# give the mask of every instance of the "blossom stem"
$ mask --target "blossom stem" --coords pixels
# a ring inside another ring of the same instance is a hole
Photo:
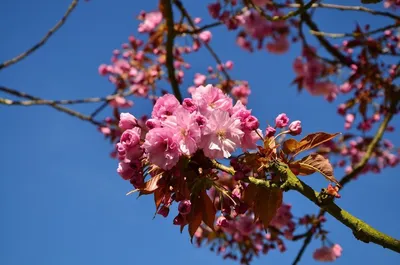
[[[222,164],[215,160],[211,160],[211,162],[214,168],[218,169],[229,174],[233,176],[235,174],[235,170],[232,167],[226,166]]]

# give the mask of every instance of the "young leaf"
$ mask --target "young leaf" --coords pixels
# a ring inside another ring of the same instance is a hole
[[[158,187],[157,183],[159,179],[164,175],[161,174],[159,174],[149,179],[144,185],[144,187],[140,188],[140,195],[146,194],[150,194],[154,192]]]
[[[328,159],[319,154],[313,154],[308,155],[299,161],[300,166],[306,170],[313,171],[317,171],[320,173],[328,180],[335,183],[339,188],[340,186],[339,182],[335,179],[335,178],[333,174],[333,168]]]
[[[216,210],[213,203],[210,198],[207,194],[205,190],[201,193],[202,207],[202,219],[205,224],[213,230],[214,230],[214,223],[216,212]]]
[[[291,154],[295,152],[295,151],[299,146],[299,142],[294,139],[289,139],[285,141],[284,141],[282,145],[282,150],[286,155]]]
[[[300,161],[296,161],[294,162],[289,164],[289,166],[292,171],[295,175],[299,175],[304,176],[310,175],[316,172],[316,170],[312,169],[309,167],[303,165],[298,162]]]
[[[201,224],[203,218],[202,207],[202,200],[199,194],[196,196],[192,197],[192,209],[190,213],[187,217],[188,218],[187,220],[189,224],[188,227],[188,231],[192,242],[193,237],[196,231]]]
[[[266,229],[271,221],[275,216],[278,210],[282,203],[283,192],[279,189],[268,189],[261,187],[257,190],[257,195],[254,206],[254,211],[256,218],[260,219],[263,224],[265,229]]]
[[[300,152],[312,149],[332,139],[341,133],[330,134],[322,132],[318,132],[316,133],[310,134],[305,137],[298,143],[298,147],[294,150],[294,156],[298,155]]]
[[[257,194],[257,190],[258,188],[255,184],[251,183],[249,183],[247,187],[245,189],[243,193],[243,201],[250,207],[252,207]]]

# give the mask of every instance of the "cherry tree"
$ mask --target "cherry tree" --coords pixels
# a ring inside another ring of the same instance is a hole
[[[74,100],[46,100],[0,85],[0,91],[9,96],[0,98],[0,104],[14,106],[46,105],[93,124],[111,144],[111,157],[116,160],[116,171],[133,189],[127,194],[150,195],[154,197],[156,215],[168,217],[172,206],[179,210],[172,222],[182,232],[186,228],[193,244],[211,249],[226,258],[236,260],[242,264],[250,264],[254,257],[273,251],[285,252],[288,241],[300,241],[301,248],[293,263],[297,265],[311,240],[322,241],[321,247],[314,250],[313,258],[319,261],[333,261],[340,257],[342,250],[338,235],[333,243],[328,236],[325,216],[330,215],[349,229],[360,242],[375,244],[400,254],[400,241],[379,231],[340,207],[335,201],[349,199],[340,195],[340,191],[366,173],[379,174],[384,168],[398,166],[400,151],[385,136],[385,132],[393,132],[392,119],[399,111],[400,90],[398,86],[400,45],[398,8],[400,1],[386,0],[373,10],[366,5],[382,1],[362,0],[359,6],[332,4],[325,1],[219,0],[207,5],[209,18],[193,17],[185,6],[185,0],[161,0],[154,3],[154,9],[140,12],[137,17],[140,21],[136,35],[129,36],[119,49],[113,50],[111,61],[100,65],[98,72],[113,85],[114,90],[109,96]],[[252,114],[249,94],[258,92],[250,87],[250,80],[237,80],[230,74],[235,62],[224,60],[211,48],[214,28],[223,28],[236,36],[236,44],[245,53],[272,53],[283,57],[291,47],[298,46],[302,50],[288,67],[297,75],[291,82],[302,93],[307,93],[337,105],[337,115],[343,116],[344,128],[334,132],[315,132],[304,136],[301,121],[288,116],[284,111],[276,117],[271,117],[271,124],[261,122]],[[346,33],[323,32],[314,17],[321,8],[335,12],[357,12],[386,19],[387,24],[379,28],[369,25],[358,24]],[[0,64],[0,70],[18,63],[43,46],[54,33],[61,28],[78,5],[78,0],[74,0],[60,21],[32,48],[11,59]],[[207,50],[217,66],[188,77],[185,73],[194,62],[188,60],[189,54]],[[291,209],[297,206],[284,202],[285,192],[296,192],[309,199],[316,206],[299,218],[294,218]],[[135,117],[132,113],[135,98],[142,98],[154,107],[152,111]],[[308,175],[322,175],[327,181],[325,189],[317,191],[305,182]],[[104,102],[89,115],[65,106],[93,102]],[[111,111],[106,119],[98,120],[97,115],[111,106]],[[343,168],[347,174],[339,178],[334,173],[337,168]],[[184,78],[192,80],[191,87],[183,87]],[[310,44],[310,38],[316,38],[319,48]]]

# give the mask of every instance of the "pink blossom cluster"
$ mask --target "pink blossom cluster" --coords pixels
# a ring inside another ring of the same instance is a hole
[[[293,64],[293,68],[297,76],[294,82],[298,84],[298,86],[306,88],[309,93],[314,96],[325,96],[329,100],[335,99],[338,92],[338,89],[336,85],[330,81],[325,79],[321,79],[324,71],[325,70],[325,66],[323,62],[315,56],[315,52],[309,48],[303,50],[303,56],[296,58]]]
[[[123,133],[120,141],[117,145],[118,151],[120,160],[131,158],[131,153],[125,149],[134,150],[133,157],[137,159],[138,150],[143,151],[149,162],[165,170],[169,170],[176,165],[182,155],[190,156],[200,149],[204,152],[205,156],[212,159],[229,158],[236,149],[240,148],[244,150],[256,148],[256,144],[262,133],[258,128],[259,122],[239,100],[233,107],[232,99],[217,88],[210,85],[197,87],[192,93],[192,97],[184,99],[182,105],[172,94],[167,94],[159,98],[154,105],[151,118],[147,120],[146,125],[148,129],[143,144],[140,144],[140,130],[136,128],[131,128]],[[120,127],[124,120],[126,116],[121,116]],[[127,138],[129,133],[129,142],[124,142]]]
[[[375,151],[374,149],[375,159],[371,159],[371,161],[366,165],[361,173],[365,173],[369,172],[378,173],[383,169],[387,167],[394,167],[400,163],[400,158],[399,154],[393,153],[393,144],[388,140],[384,140],[382,146],[381,144]],[[366,148],[369,143],[368,139],[359,137],[354,140],[350,140],[348,143],[348,146],[344,146],[340,151],[340,155],[345,158],[349,159],[350,164],[345,167],[346,173],[350,173],[355,165],[357,165],[363,158],[365,156]],[[338,163],[339,166],[346,166],[346,159],[341,159]]]
[[[191,93],[197,86],[204,85],[208,82],[210,84],[213,80],[217,83],[221,83],[220,85],[222,90],[226,92],[230,92],[233,97],[237,100],[241,101],[244,106],[248,103],[248,98],[251,93],[251,90],[247,81],[233,80],[225,81],[221,81],[221,72],[226,71],[232,70],[234,64],[229,59],[226,63],[222,64],[222,63],[217,65],[216,69],[213,69],[210,65],[207,70],[208,74],[209,75],[205,75],[200,73],[196,73],[193,80],[194,86],[188,87],[188,92]]]
[[[259,14],[261,13],[254,10],[248,10],[242,14],[237,17],[244,30],[238,36],[236,41],[239,46],[246,50],[250,51],[254,50],[253,49],[250,42],[246,37],[259,41],[258,42],[257,46],[259,50],[263,47],[263,43],[265,38],[269,37],[270,41],[265,46],[268,51],[275,54],[282,54],[286,52],[289,48],[290,44],[288,38],[289,31],[289,27],[286,21],[276,21],[272,22],[267,20]],[[282,15],[277,12],[273,15]]]
[[[264,40],[268,37],[270,41],[264,46],[271,53],[280,54],[285,53],[289,48],[290,44],[288,39],[289,27],[286,21],[269,21],[262,17],[259,13],[254,10],[247,10],[238,15],[233,15],[227,10],[223,11],[220,2],[208,5],[208,9],[210,14],[214,19],[218,19],[224,23],[229,30],[234,30],[241,26],[243,27],[243,31],[238,34],[236,42],[242,48],[251,52],[254,50],[251,40],[257,40],[257,49],[262,49],[264,45]],[[263,6],[272,2],[265,0],[254,1],[254,5]],[[281,15],[278,10],[274,10],[272,15]],[[235,7],[236,1],[232,1],[230,4]]]
[[[336,244],[333,245],[329,247],[328,246],[324,246],[316,250],[315,251],[313,254],[313,258],[316,260],[324,262],[334,261],[341,256],[342,252],[342,249],[340,245]]]

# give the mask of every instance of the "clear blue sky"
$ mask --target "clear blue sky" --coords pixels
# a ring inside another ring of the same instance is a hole
[[[7,107],[0,105],[1,128],[0,133],[1,156],[0,163],[0,264],[9,265],[92,265],[178,264],[237,264],[231,261],[224,261],[206,248],[199,249],[190,244],[187,233],[180,234],[178,228],[172,225],[173,214],[167,220],[159,217],[152,221],[154,210],[152,197],[125,197],[131,186],[116,174],[117,161],[108,158],[111,147],[92,125],[45,107]],[[94,0],[88,3],[82,2],[61,30],[55,34],[45,47],[20,63],[0,72],[0,84],[45,98],[54,99],[67,99],[106,95],[112,92],[113,86],[97,73],[98,64],[109,62],[112,50],[119,47],[137,28],[135,17],[141,10],[154,10],[158,1]],[[289,84],[293,78],[291,67],[293,59],[299,52],[299,47],[295,47],[285,56],[270,55],[265,52],[250,54],[240,50],[234,43],[235,34],[219,29],[214,31],[212,45],[224,61],[230,59],[236,62],[231,76],[249,81],[254,93],[250,96],[250,106],[261,122],[270,121],[279,113],[286,112],[290,118],[303,120],[304,133],[322,130],[329,132],[343,131],[343,121],[335,112],[337,103],[329,104],[324,99],[312,97],[305,93],[300,94]],[[70,0],[50,1],[5,0],[1,2],[0,15],[0,62],[8,59],[25,50],[40,39],[64,13]],[[380,230],[400,238],[398,205],[399,169],[389,169],[379,175],[367,175],[344,189],[338,204]],[[343,255],[335,264],[400,264],[400,256],[373,244],[365,244],[353,238],[351,231],[330,217],[326,227],[331,232],[330,239],[343,247]],[[335,32],[349,30],[357,19],[367,19],[354,13],[322,12],[318,19],[322,29]],[[284,254],[274,251],[256,260],[253,264],[290,264],[302,243],[288,244],[288,251]],[[304,198],[292,192],[285,194],[285,201],[294,205],[295,216],[317,212],[316,208]],[[193,66],[183,87],[188,87],[195,72],[204,72],[207,66],[215,64],[205,51],[190,57]],[[197,4],[193,1],[184,1],[193,15],[209,19],[205,4]],[[314,240],[305,253],[301,265],[319,264],[312,259],[312,253],[321,243]],[[327,183],[320,176],[314,175],[304,180],[318,189]],[[136,115],[150,112],[150,106],[138,103],[132,111]],[[379,19],[370,16],[367,21],[378,26],[383,22]],[[86,105],[76,109],[88,112],[95,107]],[[344,173],[337,169],[336,174],[340,178]],[[400,122],[397,118],[393,123],[399,128]],[[360,1],[336,1],[344,3]],[[396,131],[388,137],[394,138]]]

